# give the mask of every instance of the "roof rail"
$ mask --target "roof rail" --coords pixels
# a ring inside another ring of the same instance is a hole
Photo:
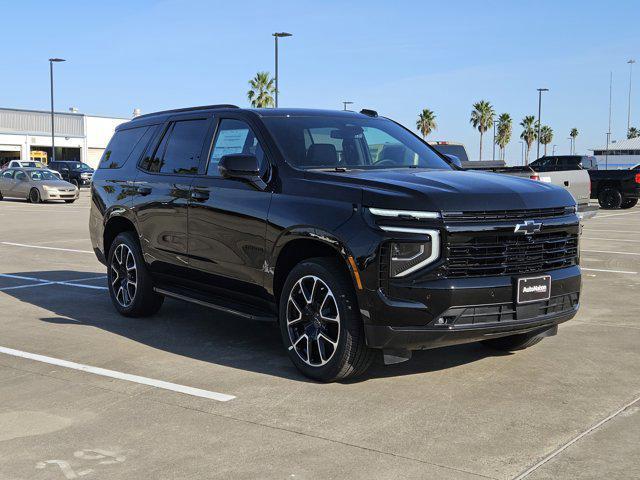
[[[133,120],[159,115],[175,113],[180,113],[194,111],[214,109],[233,108],[239,108],[238,106],[231,104],[217,104],[213,105],[208,105],[183,108],[167,110],[155,112],[150,113],[138,116],[132,119]]]
[[[377,111],[369,109],[362,109],[360,112],[361,114],[376,118],[378,115]]]

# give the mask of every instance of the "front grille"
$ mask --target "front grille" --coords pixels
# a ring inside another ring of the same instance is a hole
[[[390,254],[390,248],[388,243],[384,243],[380,248],[379,270],[378,273],[379,286],[382,291],[387,292],[389,287],[389,276]]]
[[[443,211],[442,215],[445,220],[463,222],[479,222],[495,220],[495,221],[506,220],[538,219],[560,217],[570,213],[562,206],[557,208],[530,209],[512,210],[484,211]]]
[[[539,302],[532,306],[532,309],[527,308],[520,316],[514,303],[475,306],[457,307],[450,308],[441,317],[443,320],[442,326],[465,326],[483,324],[491,324],[515,321],[532,320],[549,315],[567,313],[575,309],[578,304],[579,298],[579,292],[567,294],[552,297],[548,300]]]
[[[551,232],[531,235],[513,234],[515,233],[471,237],[467,234],[463,235],[449,234],[445,249],[446,259],[444,267],[445,275],[450,277],[487,276],[518,274],[547,271],[570,266],[577,264],[578,250],[578,235],[565,232]]]

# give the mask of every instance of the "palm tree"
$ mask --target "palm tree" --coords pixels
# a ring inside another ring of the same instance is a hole
[[[540,130],[540,143],[544,145],[544,154],[546,157],[547,153],[547,145],[553,141],[553,135],[554,135],[553,131],[549,126],[545,125],[543,125]]]
[[[508,113],[501,113],[498,119],[497,129],[496,144],[500,147],[501,153],[501,160],[505,160],[505,150],[506,146],[510,141],[512,133],[512,119]]]
[[[520,124],[523,128],[520,138],[525,141],[527,146],[525,160],[525,165],[528,165],[529,161],[529,154],[531,146],[537,137],[536,126],[536,121],[534,115],[529,115],[524,117]]]
[[[274,79],[270,77],[269,72],[258,72],[254,78],[249,81],[250,89],[247,93],[247,96],[251,103],[251,106],[255,108],[264,108],[273,107],[275,103],[273,96],[275,90]]]
[[[627,134],[627,139],[631,139],[635,138],[640,137],[640,131],[635,127],[630,127]]]
[[[437,129],[437,125],[435,120],[436,116],[433,111],[425,108],[419,115],[416,125],[417,129],[422,135],[424,140],[433,130]]]
[[[575,153],[575,140],[576,138],[579,134],[578,129],[574,127],[575,128],[572,128],[570,132],[570,136],[572,140],[572,153]]]
[[[480,141],[479,160],[482,160],[483,135],[488,129],[492,127],[495,113],[491,104],[488,101],[482,100],[473,105],[473,110],[471,114],[470,122],[480,133]]]

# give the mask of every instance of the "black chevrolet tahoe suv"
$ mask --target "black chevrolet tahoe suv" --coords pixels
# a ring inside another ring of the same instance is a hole
[[[579,262],[579,222],[573,197],[563,188],[516,177],[460,170],[408,129],[367,109],[360,113],[296,109],[240,109],[229,104],[167,111],[141,116],[118,127],[94,175],[91,190],[90,234],[96,255],[107,267],[109,292],[114,305],[122,315],[134,317],[155,314],[166,296],[196,303],[244,319],[277,321],[289,359],[307,376],[327,382],[363,374],[380,349],[386,364],[408,360],[411,351],[476,341],[501,350],[520,350],[556,333],[558,324],[572,318],[578,310],[581,281]]]

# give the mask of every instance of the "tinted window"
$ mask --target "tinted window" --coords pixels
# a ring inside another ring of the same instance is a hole
[[[13,170],[9,170],[2,173],[2,177],[5,178],[12,179],[14,175],[14,171]]]
[[[99,168],[108,168],[110,169],[122,167],[131,157],[138,158],[149,140],[152,133],[153,129],[147,126],[124,130],[120,130],[115,133],[108,145],[102,157]]]
[[[27,175],[22,171],[18,171],[15,176],[16,179],[19,180],[27,180]]]
[[[237,154],[250,154],[256,156],[261,166],[261,172],[266,171],[266,163],[264,160],[264,152],[251,128],[245,122],[231,119],[223,119],[220,123],[214,144],[211,152],[207,174],[211,176],[219,176],[218,165],[220,160],[224,155]]]
[[[208,120],[203,119],[178,121],[170,125],[152,158],[145,159],[142,166],[152,172],[179,174],[197,174],[203,143],[207,132]]]

